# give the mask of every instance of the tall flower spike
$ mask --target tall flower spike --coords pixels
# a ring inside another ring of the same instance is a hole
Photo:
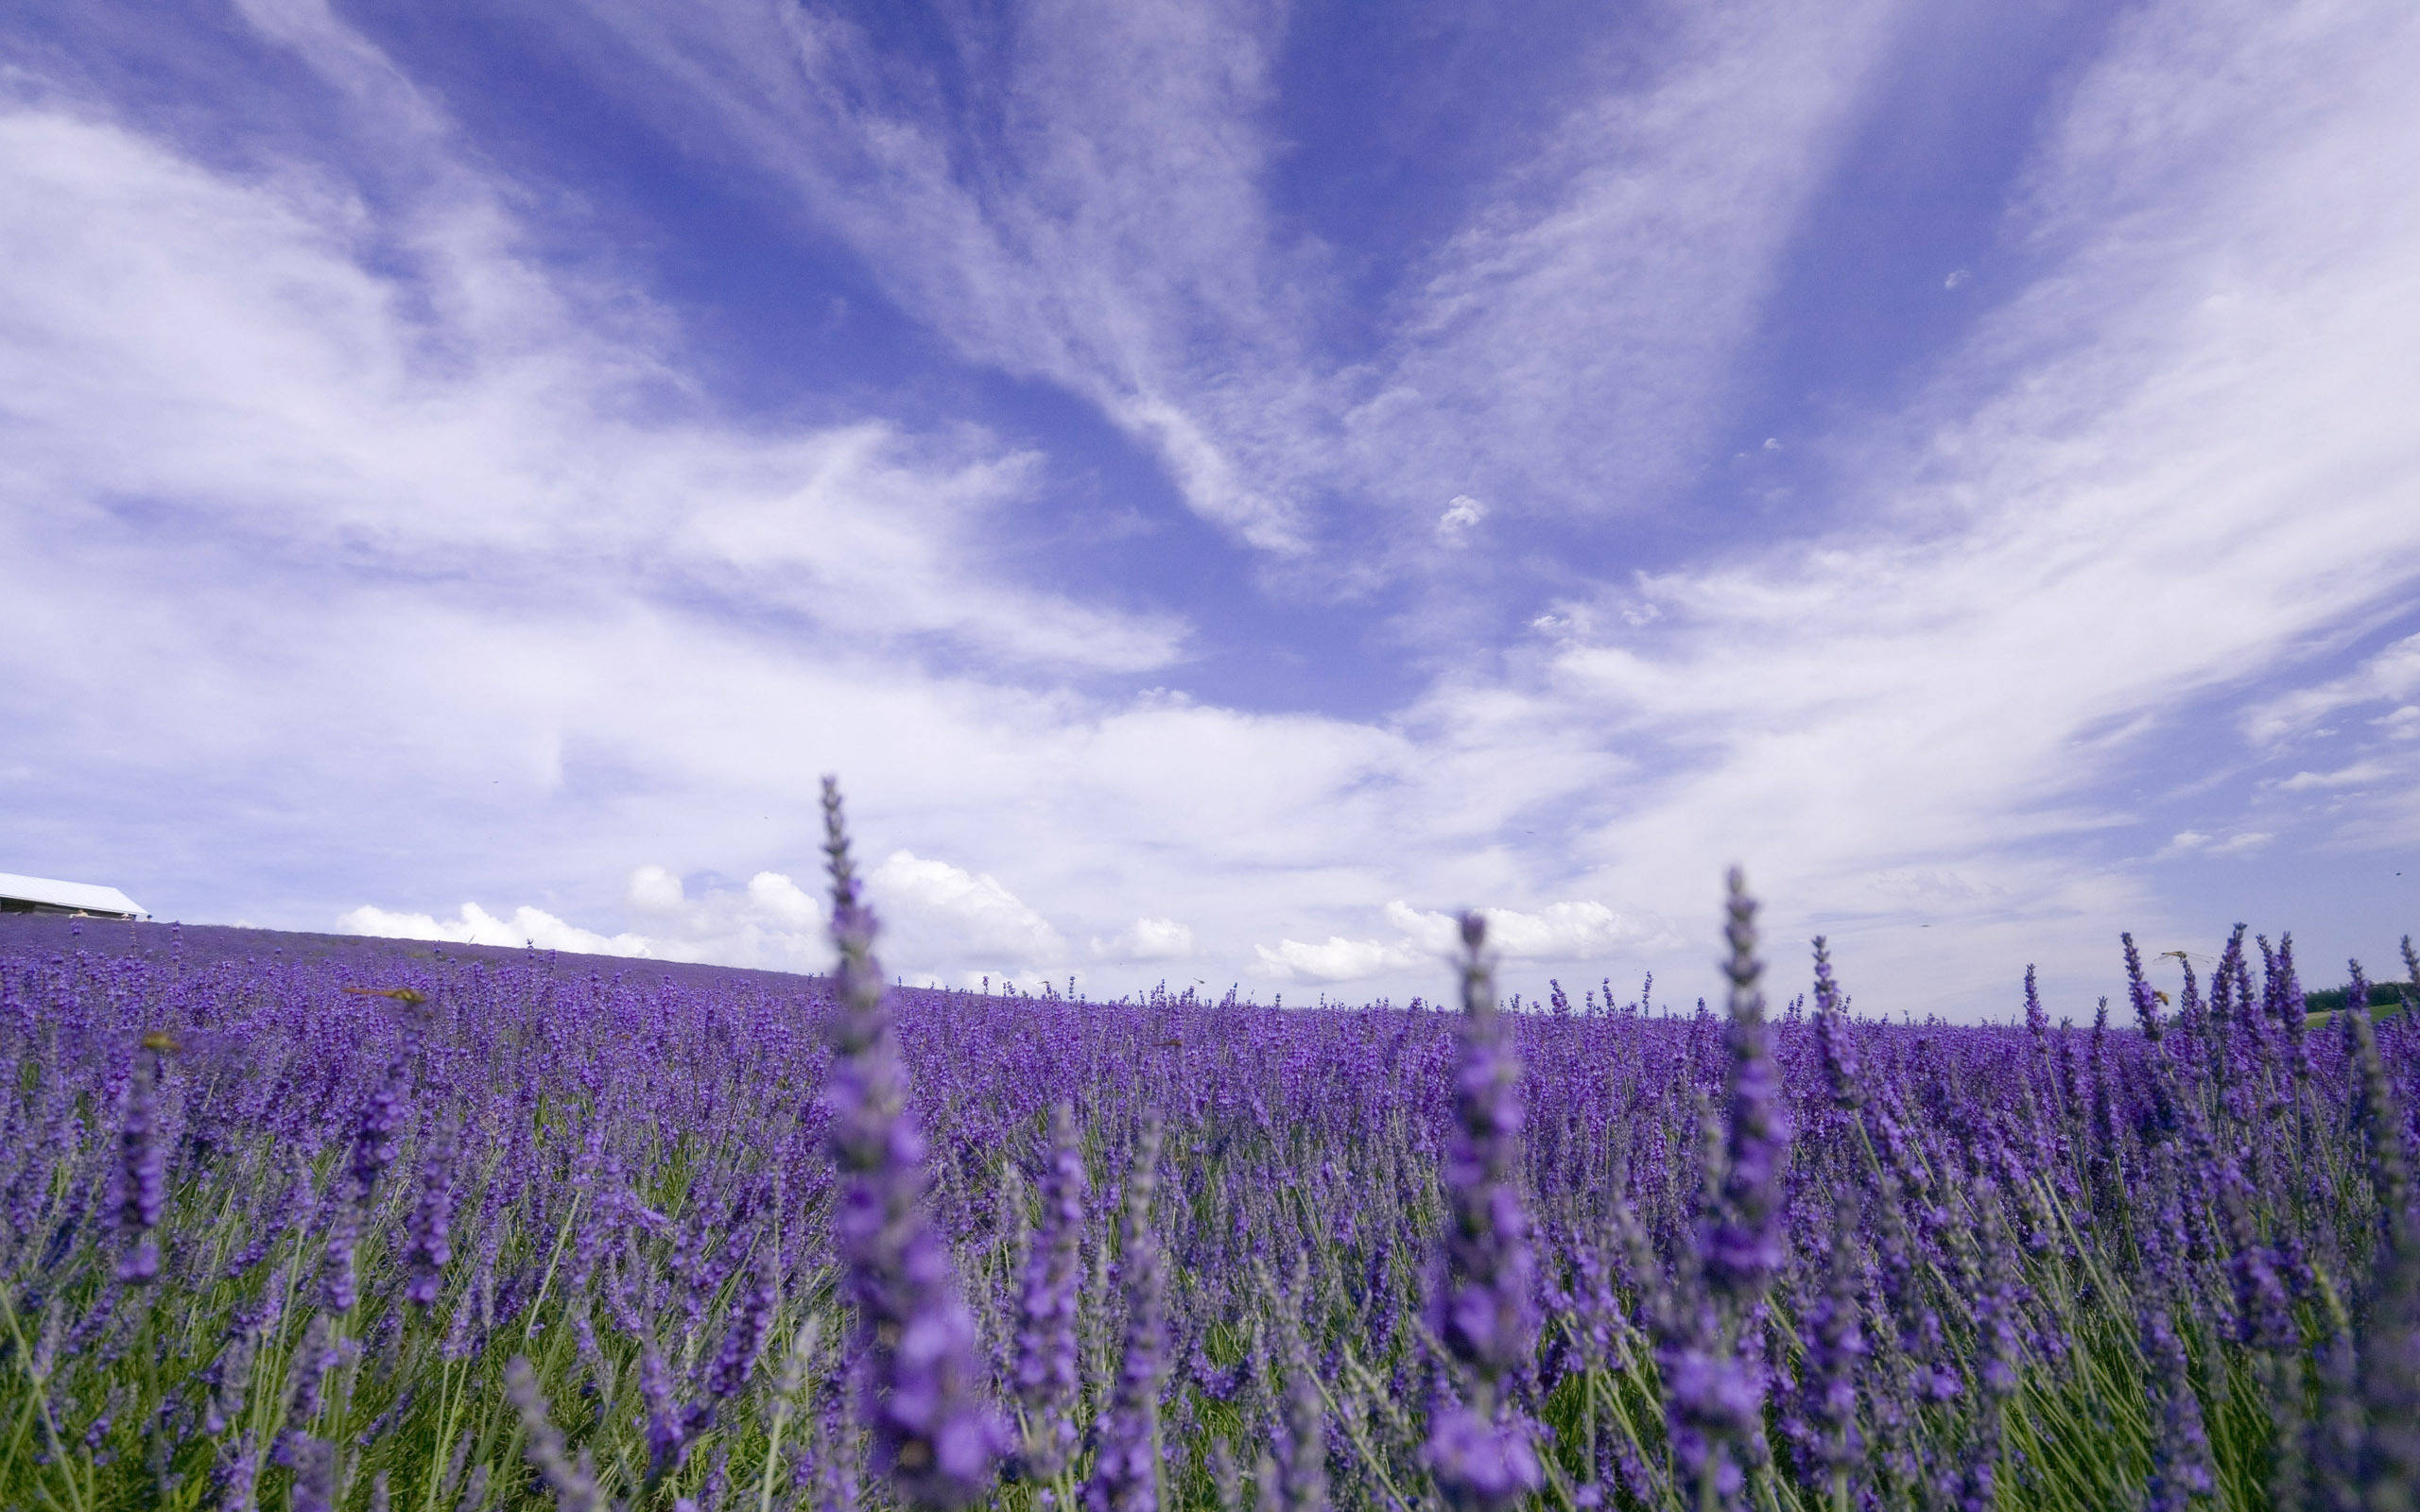
[[[2210,1495],[2215,1486],[2214,1469],[2200,1403],[2190,1382],[2186,1352],[2175,1332],[2166,1301],[2147,1298],[2139,1307],[2140,1341],[2158,1420],[2155,1426],[2152,1467],[2145,1491],[2148,1512],[2183,1512],[2193,1500]]]
[[[871,1432],[873,1471],[887,1478],[904,1503],[920,1508],[958,1508],[980,1499],[990,1487],[1004,1430],[979,1396],[975,1322],[956,1286],[947,1251],[925,1213],[925,1143],[905,1105],[907,1088],[888,1018],[882,974],[873,953],[875,920],[859,897],[836,780],[826,777],[822,796],[833,901],[832,935],[838,953],[836,1008],[830,1031],[835,1056],[825,1095],[831,1117],[829,1146],[841,1179],[833,1226],[846,1297],[856,1311],[856,1347],[862,1383],[861,1414]]]
[[[1725,1115],[1706,1168],[1720,1171],[1720,1184],[1706,1195],[1698,1228],[1698,1274],[1703,1284],[1703,1305],[1685,1305],[1667,1321],[1659,1352],[1668,1429],[1685,1501],[1703,1508],[1744,1506],[1746,1470],[1763,1456],[1764,1372],[1753,1344],[1752,1320],[1781,1258],[1781,1182],[1791,1131],[1767,1040],[1754,922],[1755,906],[1739,868],[1727,876],[1726,925],[1730,1063]]]
[[[2384,1231],[2377,1255],[2369,1316],[2360,1343],[2360,1395],[2366,1426],[2360,1455],[2360,1476],[2369,1507],[2405,1509],[2420,1506],[2420,1216],[2410,1206],[2410,1179],[2402,1138],[2403,1121],[2377,1048],[2367,1012],[2347,1014],[2355,1031],[2362,1110],[2369,1128],[2374,1182],[2381,1202]]]
[[[164,1212],[165,1202],[165,1156],[159,1141],[160,1106],[159,1086],[164,1071],[164,1054],[174,1042],[164,1033],[146,1034],[137,1062],[121,1135],[121,1222],[126,1246],[118,1273],[121,1280],[137,1284],[147,1283],[159,1275],[160,1252],[153,1233]]]
[[[1165,1355],[1165,1269],[1151,1215],[1157,1187],[1161,1129],[1157,1114],[1147,1114],[1126,1179],[1120,1228],[1120,1279],[1126,1309],[1125,1337],[1119,1374],[1103,1421],[1095,1469],[1084,1496],[1091,1512],[1155,1512],[1159,1504],[1159,1404]]]
[[[1049,1162],[1041,1184],[1042,1218],[1028,1257],[1020,1299],[1013,1380],[1026,1428],[1021,1469],[1027,1479],[1048,1480],[1063,1472],[1076,1439],[1072,1414],[1079,1387],[1077,1329],[1081,1233],[1084,1222],[1087,1177],[1071,1105],[1062,1101],[1051,1116]]]
[[[1495,1004],[1482,916],[1470,912],[1461,918],[1463,1008],[1461,1059],[1456,1089],[1457,1124],[1443,1172],[1448,1214],[1442,1282],[1433,1304],[1432,1328],[1451,1358],[1475,1383],[1474,1401],[1441,1400],[1432,1412],[1425,1455],[1447,1502],[1461,1508],[1506,1508],[1538,1488],[1543,1477],[1526,1423],[1499,1409],[1498,1386],[1535,1354],[1534,1264],[1519,1187],[1520,1140],[1525,1121],[1518,1056],[1509,1043]]]
[[[454,1203],[455,1171],[458,1143],[458,1124],[449,1113],[432,1134],[422,1160],[420,1188],[415,1205],[406,1224],[406,1262],[408,1280],[404,1294],[407,1301],[424,1309],[437,1300],[444,1268],[451,1259],[450,1224]]]
[[[1746,890],[1743,871],[1735,867],[1728,877],[1727,926],[1731,1068],[1725,1143],[1725,1167],[1720,1213],[1703,1237],[1703,1267],[1710,1291],[1743,1310],[1758,1300],[1783,1256],[1783,1233],[1779,1223],[1783,1179],[1792,1130],[1782,1100],[1779,1074],[1769,1050],[1759,978],[1763,968],[1755,956],[1754,902]]]
[[[1845,1005],[1833,973],[1824,936],[1813,939],[1815,978],[1816,1030],[1819,1051],[1836,1104],[1845,1110],[1856,1111],[1865,1100],[1858,1056],[1845,1012]]]
[[[2377,1049],[2374,1027],[2366,1009],[2349,1006],[2366,998],[2368,985],[2358,962],[2353,962],[2344,1020],[2355,1074],[2355,1117],[2368,1145],[2370,1175],[2377,1196],[2382,1231],[2391,1239],[2398,1226],[2410,1222],[2411,1177],[2401,1118],[2396,1108],[2392,1085]]]
[[[1808,1302],[1802,1331],[1805,1346],[1792,1422],[1799,1444],[1803,1476],[1840,1503],[1852,1488],[1848,1478],[1863,1449],[1857,1433],[1857,1375],[1870,1349],[1863,1332],[1862,1307],[1858,1289],[1863,1255],[1854,1195],[1837,1196],[1831,1252],[1826,1268],[1824,1289]]]

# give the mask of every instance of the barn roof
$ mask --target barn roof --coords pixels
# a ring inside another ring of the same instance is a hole
[[[117,888],[103,885],[51,880],[0,872],[0,901],[16,901],[93,913],[148,918],[148,912]]]

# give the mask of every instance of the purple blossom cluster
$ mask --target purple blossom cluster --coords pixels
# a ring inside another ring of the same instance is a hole
[[[2410,1507],[2420,1493],[2420,1225],[2412,1177],[2420,1030],[2410,1010],[2309,1018],[2290,942],[2235,934],[2206,971],[2119,942],[2109,1012],[2014,982],[2005,1025],[1858,1018],[1830,947],[1817,942],[1806,995],[1776,989],[1745,885],[1735,877],[1722,919],[1728,1002],[1691,1009],[1560,984],[1538,1012],[1496,1001],[1483,921],[1466,921],[1460,1013],[1390,1005],[1283,1010],[1165,989],[1116,1002],[886,987],[834,798],[829,836],[837,971],[827,979],[380,941],[0,919],[0,1506],[832,1509],[908,1507],[1412,1509]]]

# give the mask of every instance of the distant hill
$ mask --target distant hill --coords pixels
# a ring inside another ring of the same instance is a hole
[[[382,960],[482,961],[500,966],[538,965],[551,974],[595,975],[608,980],[750,983],[761,988],[805,988],[821,978],[780,971],[655,959],[400,938],[26,914],[0,914],[0,952],[55,950],[164,959],[174,947],[194,963],[271,957],[356,960],[370,967]]]

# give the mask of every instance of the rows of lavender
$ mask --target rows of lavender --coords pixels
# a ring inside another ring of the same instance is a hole
[[[2024,1023],[1987,1029],[1857,1019],[1817,945],[1811,991],[1765,1015],[1751,904],[1734,885],[1727,1014],[1664,1015],[1604,988],[1523,1013],[1496,1009],[1478,923],[1467,924],[1461,1009],[1271,1010],[1185,996],[1118,1005],[885,989],[836,826],[838,972],[830,982],[614,976],[533,955],[512,965],[369,950],[320,959],[112,954],[49,942],[0,953],[0,1507],[397,1508],[1198,1508],[2412,1507],[2420,1491],[2420,1235],[2408,1166],[2420,1050],[2411,1017],[2306,1022],[2290,945],[2232,939],[2211,977],[2162,1001],[2128,948],[2132,1010],[2056,1025],[2028,991]]]

